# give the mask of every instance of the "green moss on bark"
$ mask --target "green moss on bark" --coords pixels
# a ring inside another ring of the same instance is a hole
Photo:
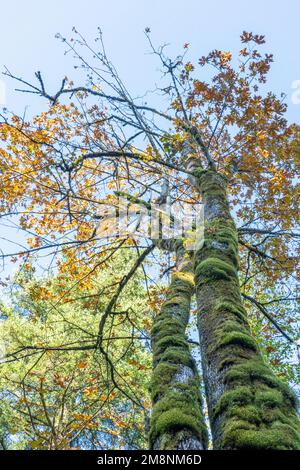
[[[206,447],[207,441],[207,433],[202,412],[202,403],[199,388],[200,384],[196,366],[189,349],[189,345],[185,333],[189,317],[190,303],[194,288],[193,276],[183,269],[187,269],[184,262],[182,271],[174,273],[167,293],[166,300],[162,306],[161,313],[155,320],[151,335],[153,350],[153,371],[150,389],[153,406],[149,438],[150,442],[150,448],[157,449],[202,449]]]
[[[182,348],[183,350],[187,348],[188,346],[187,340],[183,336],[179,334],[169,335],[167,334],[157,341],[156,341],[154,346],[153,351],[155,355],[159,355],[164,352],[167,348],[172,347]]]
[[[204,378],[214,445],[215,449],[300,449],[300,425],[297,413],[297,400],[288,386],[278,379],[264,361],[252,336],[246,318],[246,312],[242,304],[238,280],[238,267],[237,232],[231,216],[226,194],[226,180],[212,171],[202,171],[198,174],[199,188],[203,195],[205,223],[205,241],[202,248],[195,255],[196,292],[199,312],[198,321],[202,355]]]
[[[192,367],[194,366],[193,359],[188,349],[184,350],[183,350],[173,347],[168,347],[168,349],[163,352],[163,353],[159,355],[159,359],[160,361],[169,362],[173,364],[181,364]]]
[[[253,424],[253,427],[248,429],[243,429],[243,425],[237,425],[235,429],[228,426],[224,433],[223,440],[223,448],[231,448],[243,450],[294,450],[299,447],[295,446],[295,442],[299,441],[299,435],[290,426],[277,424],[273,429],[264,428],[258,429]],[[244,423],[248,424],[248,421]]]
[[[173,435],[178,431],[182,432],[183,429],[190,431],[192,435],[197,437],[199,440],[202,439],[202,432],[201,427],[199,430],[199,423],[197,415],[193,416],[190,414],[186,414],[185,410],[178,408],[173,408],[169,410],[161,413],[157,417],[154,425],[151,430],[150,439],[155,440],[157,437],[167,433],[170,435],[170,441],[169,445],[172,445]]]
[[[217,258],[213,257],[209,257],[204,260],[196,267],[195,271],[195,275],[196,281],[200,284],[211,282],[220,279],[224,279],[229,280],[232,278],[236,278],[236,271],[229,263]]]
[[[240,305],[237,305],[233,302],[228,301],[224,300],[220,300],[217,304],[215,308],[217,312],[221,315],[227,312],[234,315],[244,322],[246,321],[246,312],[244,308]]]
[[[216,345],[216,349],[232,344],[234,344],[250,349],[254,349],[252,350],[257,351],[257,346],[255,340],[248,334],[243,333],[238,331],[234,331],[234,332],[227,333],[223,335],[223,336]]]

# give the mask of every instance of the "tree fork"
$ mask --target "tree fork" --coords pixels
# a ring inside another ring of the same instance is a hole
[[[205,237],[203,247],[195,253],[195,278],[198,309],[198,321],[204,380],[214,447],[216,449],[300,449],[300,425],[297,413],[297,401],[289,387],[277,378],[264,361],[250,332],[241,298],[238,276],[238,244],[237,231],[231,215],[227,195],[227,183],[225,177],[212,170],[195,169],[195,174],[198,188],[202,195],[204,205]]]
[[[192,265],[189,255],[185,254],[182,245],[177,249],[177,271],[173,273],[171,282],[167,292],[166,299],[161,308],[161,312],[155,319],[151,335],[153,350],[153,374],[150,388],[153,406],[150,425],[150,448],[156,450],[205,449],[207,445],[207,432],[202,412],[202,401],[199,386],[199,378],[196,365],[189,349],[189,345],[185,333],[189,318],[191,298],[194,292],[194,277],[192,271]]]

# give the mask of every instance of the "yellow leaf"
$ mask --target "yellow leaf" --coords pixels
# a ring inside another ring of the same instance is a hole
[[[77,365],[78,368],[83,369],[87,367],[87,363],[83,361],[80,361]]]

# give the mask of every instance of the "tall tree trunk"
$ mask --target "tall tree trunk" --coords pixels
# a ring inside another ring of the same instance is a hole
[[[207,433],[202,412],[202,402],[199,387],[199,378],[195,362],[190,352],[186,336],[186,329],[189,318],[191,298],[194,292],[194,277],[191,272],[192,264],[190,259],[180,246],[178,255],[177,270],[172,276],[172,280],[167,292],[166,299],[161,308],[161,312],[155,319],[152,331],[153,361],[153,373],[151,385],[151,392],[153,405],[150,425],[150,449],[176,450],[181,449],[206,449]]]
[[[195,254],[195,271],[196,293],[198,308],[198,324],[201,347],[204,380],[214,447],[216,449],[300,449],[300,425],[296,409],[296,400],[289,387],[275,377],[270,368],[266,365],[250,332],[241,298],[238,277],[238,244],[236,227],[231,216],[227,196],[227,185],[223,176],[211,170],[197,169],[196,174],[198,187],[203,196],[205,225],[205,235],[204,246]]]

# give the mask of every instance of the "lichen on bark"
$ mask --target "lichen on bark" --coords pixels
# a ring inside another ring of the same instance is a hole
[[[203,246],[195,255],[195,278],[198,309],[198,325],[201,348],[203,372],[214,449],[300,449],[300,427],[296,399],[289,387],[279,380],[265,363],[251,334],[241,298],[238,275],[238,243],[236,227],[231,216],[227,195],[227,184],[225,178],[213,170],[195,170],[198,188],[202,195],[204,205],[205,237]]]
[[[189,318],[191,299],[194,292],[194,277],[191,271],[192,264],[188,255],[184,255],[183,247],[179,245],[176,250],[178,258],[177,265],[177,271],[173,273],[171,282],[166,295],[166,299],[161,308],[161,312],[155,319],[151,335],[153,351],[153,372],[150,390],[153,404],[150,426],[150,449],[174,450],[185,449],[205,449],[207,445],[207,432],[202,412],[202,403],[200,391],[200,381],[195,362],[191,354],[186,335],[186,330]]]

